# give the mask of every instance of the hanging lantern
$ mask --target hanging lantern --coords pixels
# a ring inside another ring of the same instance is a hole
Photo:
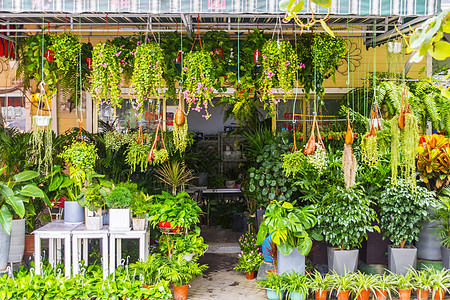
[[[85,60],[87,64],[89,70],[92,70],[92,58],[88,57],[86,57]]]
[[[182,55],[183,51],[181,50],[179,50],[176,58],[172,60],[176,63],[181,63],[182,59]]]
[[[259,62],[259,58],[262,54],[261,53],[258,49],[256,49],[253,54],[254,63],[258,63]]]
[[[54,59],[55,53],[53,50],[49,49],[45,52],[47,53],[44,53],[44,57],[47,59],[50,64],[53,63]]]

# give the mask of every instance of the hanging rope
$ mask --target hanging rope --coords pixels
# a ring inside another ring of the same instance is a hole
[[[194,39],[191,49],[191,51],[193,50],[195,43],[197,39],[199,40],[199,44],[200,44],[201,51],[203,51],[203,49],[201,39],[199,25],[200,21],[200,17],[198,13],[198,16],[197,21],[198,27],[197,34]]]
[[[237,56],[238,54],[238,75],[237,73],[238,77],[238,86],[240,82],[240,18],[238,17],[238,47]]]

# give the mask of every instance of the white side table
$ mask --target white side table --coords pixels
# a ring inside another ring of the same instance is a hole
[[[61,250],[61,245],[59,240],[64,240],[64,256],[65,276],[70,278],[71,272],[71,232],[81,224],[65,224],[62,220],[58,220],[50,223],[32,232],[35,236],[35,274],[40,275],[42,271],[41,266],[41,239],[49,239],[49,260],[52,266],[55,267],[58,259],[59,261],[60,255],[56,253]],[[57,243],[54,243],[56,239]]]
[[[150,227],[146,226],[145,230],[141,231],[136,231],[132,230],[128,231],[115,231],[111,230],[109,231],[110,237],[110,266],[109,270],[110,274],[114,273],[116,266],[120,265],[122,258],[121,239],[139,239],[139,260],[144,261],[149,253],[150,231]],[[117,245],[117,254],[116,251],[116,243]]]
[[[79,265],[81,255],[79,255],[79,250],[82,250],[83,254],[83,258],[87,266],[88,263],[88,239],[100,239],[102,244],[102,257],[103,279],[106,279],[108,275],[108,235],[109,231],[108,226],[103,226],[102,230],[87,230],[84,224],[78,227],[72,231],[73,272],[74,276],[78,274],[80,270]],[[80,247],[83,239],[83,248]]]

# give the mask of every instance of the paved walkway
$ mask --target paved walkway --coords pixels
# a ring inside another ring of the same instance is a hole
[[[262,300],[267,298],[265,290],[257,287],[256,280],[247,280],[244,274],[232,270],[237,263],[237,254],[223,254],[207,253],[200,259],[200,263],[204,264],[208,264],[209,268],[202,277],[200,277],[191,282],[189,290],[188,300]]]

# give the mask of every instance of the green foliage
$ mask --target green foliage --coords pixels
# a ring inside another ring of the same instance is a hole
[[[215,76],[214,65],[212,61],[211,55],[209,52],[201,51],[187,53],[185,56],[184,65],[182,72],[184,87],[183,94],[188,105],[188,113],[191,109],[200,112],[203,108],[206,114],[202,116],[207,120],[210,116],[208,110],[208,105],[213,103],[211,101],[214,95],[213,92],[214,91],[213,87],[215,80]],[[193,104],[196,107],[192,108]]]
[[[152,285],[160,280],[160,269],[166,265],[166,263],[159,254],[151,254],[143,261],[138,261],[134,264],[130,265],[130,271],[132,272],[136,271],[136,274],[140,279],[144,285]]]
[[[78,36],[73,35],[69,30],[59,35],[53,35],[50,49],[55,52],[55,61],[57,65],[58,69],[58,73],[62,79],[63,78],[75,70],[78,70],[78,59],[82,44],[81,43]]]
[[[283,295],[283,290],[285,289],[286,285],[286,281],[284,277],[284,276],[276,274],[277,273],[268,272],[266,278],[258,281],[257,283],[259,287],[265,288],[267,289],[271,289],[275,290],[277,294],[282,295]]]
[[[44,127],[37,126],[36,121],[37,116],[33,116],[32,119],[32,140],[31,140],[39,172],[41,169],[47,174],[53,165],[53,144],[52,146],[53,138],[53,132],[51,128],[52,124],[50,119],[49,125]]]
[[[411,243],[418,239],[422,222],[428,219],[428,207],[432,206],[435,202],[434,197],[434,193],[428,191],[422,187],[416,187],[413,191],[405,180],[399,180],[397,185],[388,184],[385,190],[381,195],[378,202],[380,223],[381,229],[385,232],[384,237],[388,237],[392,242],[394,246],[404,246],[406,241]]]
[[[302,152],[304,151],[294,151],[291,153],[283,154],[283,169],[285,170],[286,176],[295,176],[296,174],[301,172],[305,165],[306,161],[306,155]]]
[[[175,161],[167,162],[159,166],[157,170],[156,169],[158,179],[172,187],[172,194],[175,195],[178,187],[181,187],[181,191],[184,191],[186,184],[194,178],[192,171],[186,168],[184,162]]]
[[[77,199],[80,205],[88,208],[88,209],[96,214],[98,210],[102,208],[106,203],[106,198],[113,187],[113,184],[109,181],[103,179],[104,175],[100,175],[95,173],[90,173],[87,177],[88,184],[85,190],[78,195]]]
[[[121,36],[122,37],[117,37],[111,40],[111,44],[117,47],[119,51],[117,54],[117,58],[120,63],[121,68],[123,69],[123,73],[125,81],[129,81],[132,76],[134,68],[135,52],[140,37],[133,36],[129,37],[125,37]]]
[[[344,275],[339,275],[333,271],[332,273],[331,290],[330,288],[331,291],[336,290],[337,293],[344,291],[351,290],[352,287],[354,282],[354,274],[352,273],[347,273]]]
[[[256,242],[258,242],[257,241],[255,232],[251,231],[247,231],[246,233],[242,235],[239,239],[239,244],[241,251],[241,253],[245,253],[249,252],[253,250],[258,250]]]
[[[405,275],[401,274],[395,274],[394,277],[394,286],[398,289],[408,290],[414,288],[413,281],[413,275],[412,271],[409,270]]]
[[[100,186],[97,186],[90,189],[86,190],[85,194],[84,192],[85,205],[89,210],[94,212],[101,208],[105,205],[105,200],[103,196],[100,192]]]
[[[297,292],[305,296],[306,300],[308,298],[309,288],[308,280],[309,276],[303,274],[299,274],[295,272],[291,272],[293,273],[288,273],[285,277],[287,283],[285,287],[288,291],[287,292],[289,296],[293,293],[291,292]]]
[[[311,289],[312,292],[321,291],[326,291],[330,289],[332,284],[333,278],[331,274],[327,273],[323,275],[317,270],[315,270],[308,278],[308,285]]]
[[[137,108],[140,113],[142,113],[144,106],[148,100],[155,97],[159,99],[159,95],[162,89],[162,80],[165,69],[165,63],[163,51],[157,43],[151,42],[147,43],[143,43],[138,46],[137,45],[134,62],[134,71],[132,77],[132,85],[137,102]],[[157,101],[157,106],[156,110],[159,111],[159,101]]]
[[[67,163],[72,167],[85,173],[92,173],[94,170],[95,163],[98,158],[97,150],[94,144],[89,144],[83,141],[73,140],[72,145],[64,147],[64,152],[59,155]]]
[[[374,285],[374,289],[377,291],[387,291],[388,294],[390,299],[392,298],[391,295],[391,291],[393,290],[395,282],[395,276],[394,274],[386,272],[382,274],[377,276],[377,279]]]
[[[149,164],[147,158],[151,148],[151,145],[142,143],[137,143],[133,138],[130,143],[126,151],[126,157],[125,161],[130,167],[132,173],[136,171],[136,167],[140,165],[140,171],[143,172],[146,170]]]
[[[263,261],[263,257],[262,253],[257,250],[251,250],[251,251],[238,254],[238,265],[235,266],[234,270],[239,271],[246,273],[258,270]]]
[[[207,265],[200,265],[197,261],[193,259],[189,261],[185,260],[181,254],[167,261],[167,265],[161,269],[161,273],[162,277],[171,282],[175,285],[178,286],[186,285],[187,284],[198,275],[202,275],[203,273],[208,267]]]
[[[13,175],[26,170],[30,170],[33,166],[31,143],[32,133],[26,132],[22,133],[14,129],[6,128],[0,125],[0,160],[5,168],[4,173],[0,174],[0,178],[5,181],[9,180]]]
[[[154,156],[152,159],[152,163],[153,165],[157,165],[162,163],[168,160],[169,156],[169,154],[167,150],[163,148],[161,149],[157,149],[153,150],[153,154]]]
[[[173,140],[175,147],[178,151],[182,153],[185,152],[187,146],[190,141],[188,133],[188,124],[187,119],[184,124],[180,126],[178,126],[174,121],[173,130]]]
[[[106,203],[109,208],[126,208],[130,207],[131,203],[131,195],[130,191],[126,188],[122,187],[115,187],[107,197],[106,199]]]
[[[300,252],[301,254],[306,256],[310,252],[312,245],[312,241],[307,231],[314,227],[317,221],[314,215],[314,210],[311,206],[299,207],[294,207],[295,201],[292,203],[273,200],[267,207],[264,216],[264,220],[260,225],[257,237],[257,244],[261,245],[269,233],[272,239],[272,240],[277,246],[279,251],[284,255],[289,255],[296,247]]]
[[[109,43],[98,43],[93,49],[92,58],[93,56],[93,67],[92,76],[91,93],[94,101],[96,101],[98,105],[105,103],[110,105],[113,107],[120,107],[120,105],[123,100],[121,94],[122,79],[121,75],[123,70],[117,58],[120,50],[115,46]]]
[[[363,239],[367,237],[367,233],[375,230],[379,231],[378,227],[371,224],[376,220],[376,212],[370,207],[371,201],[365,197],[362,189],[357,187],[349,189],[345,189],[340,186],[332,186],[321,202],[317,203],[315,206],[317,210],[317,224],[318,234],[322,235],[327,243],[338,247],[342,250],[349,249],[359,246]]]
[[[438,222],[433,226],[434,232],[438,238],[442,239],[441,243],[445,248],[450,248],[450,188],[446,188],[442,190],[442,194],[436,202],[436,206],[432,209],[431,219]]]
[[[366,274],[358,270],[357,272],[353,274],[352,281],[351,289],[355,295],[359,296],[362,290],[369,290],[374,294],[376,293],[375,288],[378,279],[378,275]]]

